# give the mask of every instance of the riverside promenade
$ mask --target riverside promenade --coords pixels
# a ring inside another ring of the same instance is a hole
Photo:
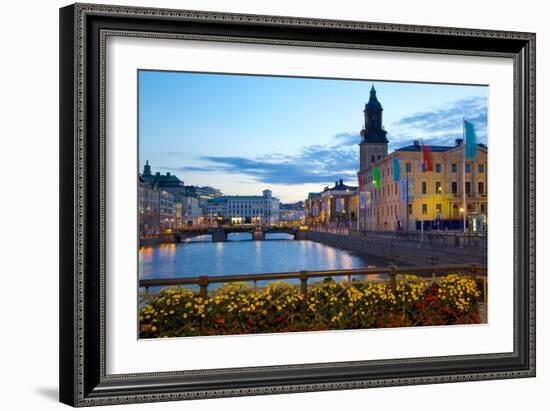
[[[487,236],[457,232],[401,232],[379,231],[362,231],[344,228],[345,229],[310,229],[307,236],[309,240],[322,243],[361,254],[374,255],[392,260],[397,264],[415,265],[434,264],[460,264],[475,263],[481,265],[487,265]]]

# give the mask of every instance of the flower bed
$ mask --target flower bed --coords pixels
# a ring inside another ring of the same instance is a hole
[[[398,327],[481,323],[477,299],[480,294],[474,280],[461,275],[453,274],[441,278],[435,283],[410,275],[398,275],[394,291],[389,281],[379,282],[335,282],[330,278],[310,286],[306,297],[292,284],[281,282],[272,283],[265,288],[253,291],[247,283],[229,283],[212,292],[207,298],[200,297],[199,293],[182,287],[175,287],[161,291],[139,310],[140,338],[147,338],[283,332]]]

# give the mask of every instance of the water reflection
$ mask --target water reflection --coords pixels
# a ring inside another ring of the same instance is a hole
[[[302,270],[316,271],[321,270],[355,269],[386,265],[386,261],[363,257],[345,250],[338,249],[327,245],[306,240],[294,241],[241,241],[237,240],[224,242],[198,241],[141,248],[139,254],[139,270],[140,278],[147,279],[155,278],[194,277],[201,275],[215,276],[226,275],[295,272]]]

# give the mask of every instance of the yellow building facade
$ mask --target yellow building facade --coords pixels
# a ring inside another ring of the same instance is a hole
[[[422,151],[420,143],[398,149],[373,163],[359,175],[361,190],[365,199],[360,206],[360,229],[372,230],[463,230],[465,221],[466,231],[485,232],[487,222],[487,148],[478,144],[476,159],[464,159],[465,146],[458,139],[455,146],[431,146],[433,165],[433,171],[422,171]],[[400,172],[399,181],[394,181],[394,159],[398,161]],[[380,185],[376,187],[373,171],[376,166],[380,172]]]

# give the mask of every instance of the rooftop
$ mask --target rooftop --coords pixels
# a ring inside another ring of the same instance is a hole
[[[328,187],[324,190],[326,191],[356,191],[358,187],[354,186],[349,186],[343,183],[343,179],[338,180],[340,181],[336,181],[334,187],[328,188]]]
[[[430,148],[432,152],[445,152],[458,147],[462,146],[464,140],[460,139],[457,139],[454,146],[427,145],[426,146]],[[422,144],[417,140],[415,140],[412,145],[405,146],[397,149],[394,151],[415,152],[420,152],[422,148]],[[477,146],[484,149],[487,149],[487,146],[481,143],[480,142]]]

